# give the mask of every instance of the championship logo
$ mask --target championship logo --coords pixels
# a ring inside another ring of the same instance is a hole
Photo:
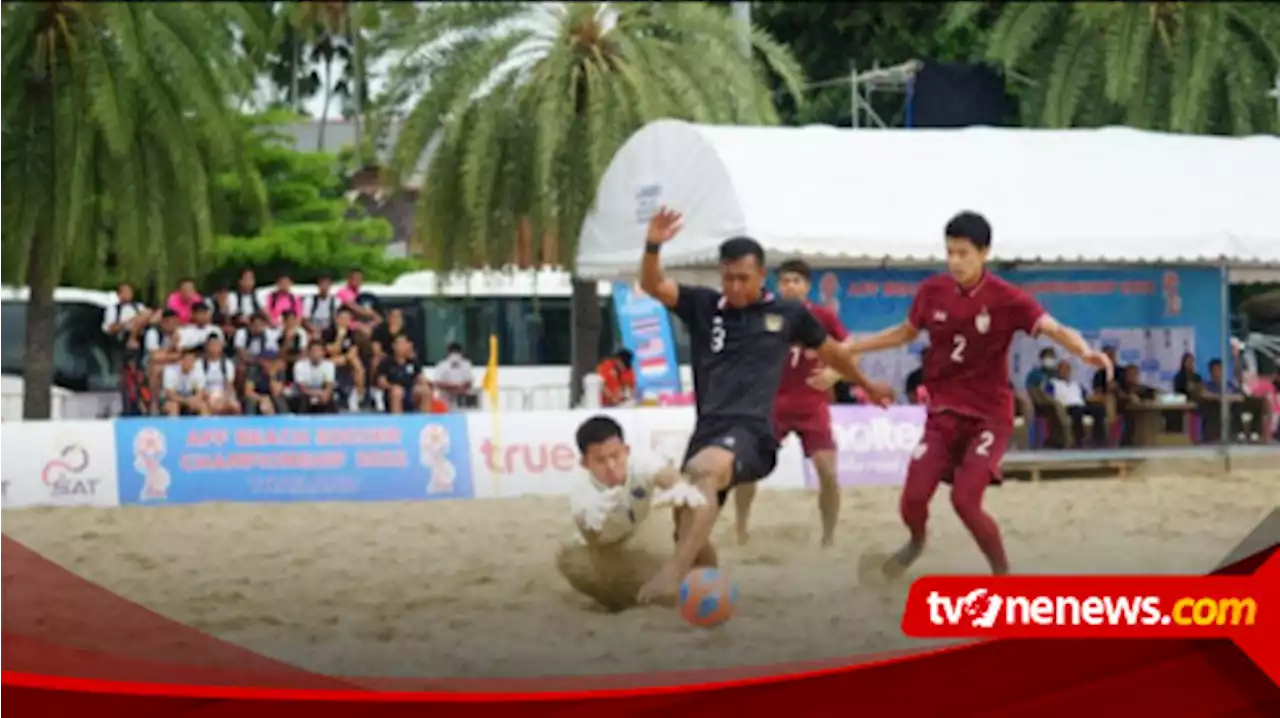
[[[147,427],[138,431],[133,442],[134,469],[143,476],[144,483],[139,498],[141,502],[161,501],[168,500],[167,492],[171,482],[170,474],[162,463],[167,451],[166,441],[162,432],[152,427]]]
[[[448,456],[451,445],[451,441],[448,430],[443,424],[429,423],[423,427],[418,436],[420,465],[429,471],[430,477],[427,487],[427,495],[446,494],[452,492],[456,477],[456,469]]]

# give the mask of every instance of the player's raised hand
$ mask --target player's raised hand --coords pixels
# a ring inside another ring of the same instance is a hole
[[[679,233],[683,225],[683,218],[682,214],[663,205],[650,219],[646,236],[646,242],[652,244],[663,244],[669,241]]]
[[[889,407],[893,402],[895,397],[895,393],[892,387],[885,383],[874,381],[870,381],[864,389],[871,402],[883,407]]]
[[[1081,355],[1081,358],[1084,362],[1096,368],[1103,369],[1108,382],[1114,380],[1114,367],[1110,358],[1104,353],[1092,350],[1090,350]]]

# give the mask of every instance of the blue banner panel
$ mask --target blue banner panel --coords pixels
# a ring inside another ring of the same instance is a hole
[[[467,421],[460,415],[339,415],[335,416],[231,417],[167,419],[145,418],[116,420],[115,428],[121,504],[175,504],[214,501],[243,502],[424,500],[470,498],[474,496],[469,460]]]
[[[622,345],[633,351],[637,396],[681,391],[682,386],[671,319],[666,307],[631,284],[616,281],[613,285],[614,303]]]

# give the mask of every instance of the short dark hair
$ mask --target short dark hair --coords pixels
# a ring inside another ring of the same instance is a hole
[[[285,310],[280,315],[282,320],[285,320],[298,317],[294,311],[290,310]]]
[[[634,353],[630,350],[626,348],[622,348],[617,351],[614,356],[626,367],[630,369],[632,366],[634,358]]]
[[[625,440],[622,426],[610,416],[598,415],[587,419],[579,426],[576,432],[576,443],[581,454],[585,455],[590,447],[615,438],[621,441]]]
[[[455,353],[462,354],[464,351],[462,344],[456,341],[454,341],[449,343],[446,347],[446,355]]]
[[[319,274],[316,280],[317,283],[327,281],[333,282],[333,278],[331,274],[327,272],[324,272]]]
[[[193,314],[198,313],[204,313],[212,311],[212,307],[208,303],[204,302],[197,302],[191,307],[191,311]]]
[[[754,239],[747,237],[734,237],[721,243],[719,250],[719,258],[721,262],[731,262],[740,260],[752,255],[762,268],[765,262],[765,255],[763,247]]]
[[[1043,347],[1038,356],[1042,359],[1049,357],[1056,357],[1056,350],[1052,347]]]
[[[800,259],[791,259],[783,262],[779,265],[778,274],[791,273],[799,275],[807,281],[812,282],[812,269],[808,263]]]
[[[177,311],[172,309],[167,308],[162,311],[161,318],[162,320],[172,318],[179,318],[179,315]]]
[[[991,244],[991,227],[987,220],[980,214],[970,211],[962,211],[951,219],[945,227],[945,236],[949,238],[964,239],[969,241],[978,249],[988,249]]]
[[[1221,368],[1223,364],[1222,360],[1219,358],[1212,358],[1208,363],[1208,368],[1211,372],[1215,368]]]
[[[269,318],[265,312],[259,311],[254,313],[251,317],[251,321],[255,322],[259,321],[264,322],[269,322]]]

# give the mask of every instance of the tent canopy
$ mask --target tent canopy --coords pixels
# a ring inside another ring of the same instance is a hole
[[[1280,137],[1229,138],[1173,135],[1118,128],[1058,131],[996,128],[876,130],[710,126],[663,119],[641,128],[616,154],[601,180],[595,207],[584,223],[577,262],[580,275],[604,279],[635,276],[647,220],[661,203],[685,213],[685,228],[662,255],[668,269],[711,269],[721,240],[747,234],[764,244],[771,265],[791,256],[828,267],[935,264],[944,261],[943,226],[959,210],[981,211],[993,225],[993,260],[1035,264],[1220,263],[1271,270],[1280,268]]]

